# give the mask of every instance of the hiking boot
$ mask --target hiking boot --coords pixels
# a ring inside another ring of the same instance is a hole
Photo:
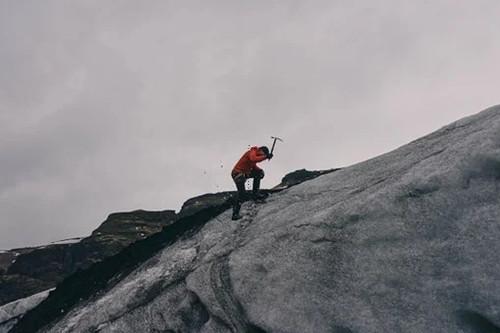
[[[238,213],[233,213],[232,216],[232,220],[235,221],[240,219],[243,217]]]
[[[252,199],[257,203],[264,203],[266,198],[268,197],[268,195],[260,192],[253,194]]]

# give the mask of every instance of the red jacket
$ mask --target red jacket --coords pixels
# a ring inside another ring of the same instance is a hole
[[[234,167],[232,172],[238,172],[243,173],[247,176],[253,170],[262,170],[255,164],[264,160],[268,157],[256,146],[250,148],[240,159]]]

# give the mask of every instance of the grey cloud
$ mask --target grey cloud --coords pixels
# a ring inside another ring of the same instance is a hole
[[[196,194],[233,188],[228,172],[248,145],[270,144],[269,135],[282,135],[287,141],[278,147],[276,158],[264,164],[267,174],[264,186],[275,185],[285,173],[298,168],[328,168],[351,164],[389,150],[467,114],[495,104],[500,75],[497,13],[500,7],[496,1],[366,1],[192,1],[93,1],[3,1],[0,6],[0,236],[0,248],[39,243],[90,232],[108,213],[118,210],[179,208],[182,201]]]

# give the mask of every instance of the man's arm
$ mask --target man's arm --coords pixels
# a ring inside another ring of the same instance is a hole
[[[259,162],[263,161],[268,158],[268,156],[258,149],[255,149],[250,151],[249,158],[252,162]]]

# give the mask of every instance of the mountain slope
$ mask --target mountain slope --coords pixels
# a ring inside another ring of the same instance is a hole
[[[500,241],[500,107],[495,107],[454,123],[385,155],[317,178],[271,196],[266,204],[247,203],[243,206],[244,218],[236,222],[230,220],[229,206],[218,206],[202,219],[203,211],[199,213],[198,224],[186,219],[185,230],[158,244],[159,253],[116,275],[110,275],[100,290],[67,311],[64,316],[41,331],[48,332],[343,332],[499,332],[500,320]],[[26,315],[13,332],[27,332],[35,317]]]

